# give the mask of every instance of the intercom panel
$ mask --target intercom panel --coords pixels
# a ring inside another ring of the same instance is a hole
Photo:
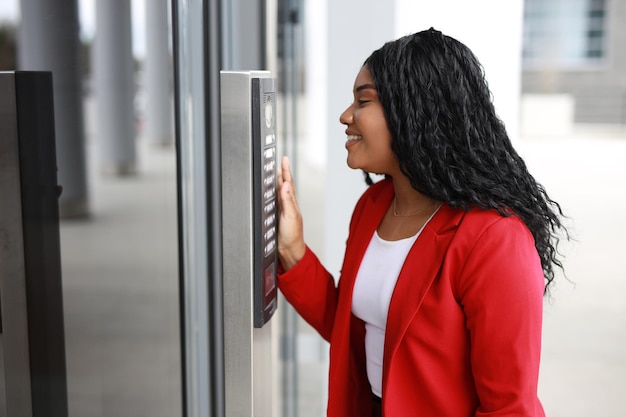
[[[222,149],[222,177],[224,252],[224,276],[225,306],[225,312],[242,317],[242,321],[250,319],[255,328],[262,328],[271,318],[277,307],[277,217],[276,184],[277,179],[276,107],[275,82],[268,71],[221,71]]]
[[[270,319],[276,308],[277,238],[276,166],[275,98],[273,78],[251,78],[252,119],[253,179],[254,267],[254,316],[255,326],[260,327]]]

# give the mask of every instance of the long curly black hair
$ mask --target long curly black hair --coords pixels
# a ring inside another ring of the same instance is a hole
[[[496,210],[503,215],[515,214],[521,218],[533,235],[544,273],[546,292],[555,275],[554,266],[563,268],[557,248],[561,231],[569,240],[569,235],[561,220],[563,213],[559,204],[551,199],[542,185],[538,183],[528,171],[525,163],[512,146],[504,125],[496,114],[482,66],[469,48],[458,41],[432,28],[387,43],[372,53],[365,63],[373,78],[392,138],[392,148],[403,172],[417,191],[451,206],[467,210],[473,207]]]

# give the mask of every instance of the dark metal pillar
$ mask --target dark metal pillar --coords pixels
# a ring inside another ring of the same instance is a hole
[[[2,345],[6,385],[5,410],[0,409],[0,415],[15,417],[67,417],[68,413],[62,292],[60,246],[52,84],[51,72],[26,72],[0,73],[0,192],[3,197],[0,201],[0,292],[2,324],[0,339]]]

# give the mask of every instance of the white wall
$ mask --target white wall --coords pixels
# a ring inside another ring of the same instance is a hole
[[[394,37],[394,1],[352,0],[332,1],[307,1],[306,20],[307,58],[307,94],[308,98],[306,123],[308,140],[307,157],[325,167],[324,208],[323,235],[323,252],[318,254],[329,270],[337,276],[342,262],[350,216],[356,200],[366,187],[361,172],[352,170],[346,166],[345,127],[339,123],[339,116],[352,101],[352,91],[354,80],[362,64],[372,51]]]

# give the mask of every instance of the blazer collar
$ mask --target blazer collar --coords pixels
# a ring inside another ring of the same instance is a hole
[[[452,208],[444,203],[425,227],[409,252],[400,274],[392,296],[388,315],[385,348],[385,361],[388,361],[395,351],[410,322],[435,278],[454,233],[465,213],[461,210]],[[356,224],[352,231],[347,247],[340,282],[343,289],[340,293],[341,298],[347,298],[338,305],[348,310],[339,316],[350,317],[352,293],[359,267],[372,237],[388,208],[394,195],[394,189],[391,180],[384,180],[373,186],[362,205],[354,212]]]
[[[425,296],[438,275],[445,255],[457,228],[464,215],[463,211],[444,204],[424,228],[407,256],[398,278],[389,307],[386,329],[384,350],[383,369],[388,370],[391,361],[416,313],[420,308]],[[382,378],[386,379],[386,370]]]
[[[368,215],[367,232],[373,234],[380,223],[388,208],[395,194],[391,179],[386,179],[372,186],[381,188],[376,190],[365,203],[364,212]],[[462,220],[464,213],[462,210],[453,208],[444,203],[440,208],[436,214],[426,226],[425,229],[429,228],[434,233],[438,235],[446,232],[451,229],[455,229]],[[365,245],[369,244],[369,239]]]
[[[457,227],[463,217],[464,211],[443,204],[435,215],[424,228],[410,251],[404,266],[400,274],[391,304],[389,315],[393,317],[397,314],[404,316],[405,311],[414,308],[418,308],[424,295],[434,278],[453,233],[448,233]],[[392,182],[389,178],[373,185],[361,207],[354,212],[356,225],[351,231],[343,266],[341,283],[344,287],[343,295],[351,300],[353,287],[360,264],[375,231],[382,220],[395,194]],[[411,298],[407,304],[402,300],[394,300],[401,296],[395,293],[402,293]],[[414,297],[416,289],[412,287],[422,285],[417,292],[420,297]],[[419,271],[419,279],[410,276]],[[393,328],[400,323],[392,323]],[[405,290],[412,291],[410,296]],[[347,305],[351,307],[351,301]],[[403,311],[395,311],[401,308]],[[395,331],[401,331],[398,327]]]
[[[463,216],[462,211],[451,208],[445,203],[424,228],[410,251],[402,270],[392,297],[387,323],[387,333],[385,340],[383,369],[388,371],[390,361],[416,312],[437,274],[439,267],[456,228]],[[384,180],[371,186],[355,209],[352,221],[339,283],[340,288],[333,333],[341,333],[341,336],[334,337],[331,346],[331,357],[344,354],[348,355],[350,337],[346,337],[352,329],[351,323],[354,317],[351,313],[353,288],[361,261],[376,229],[382,220],[394,196],[394,189],[391,180]],[[343,386],[351,381],[331,380],[330,384]],[[383,386],[385,386],[386,371],[384,371]]]

